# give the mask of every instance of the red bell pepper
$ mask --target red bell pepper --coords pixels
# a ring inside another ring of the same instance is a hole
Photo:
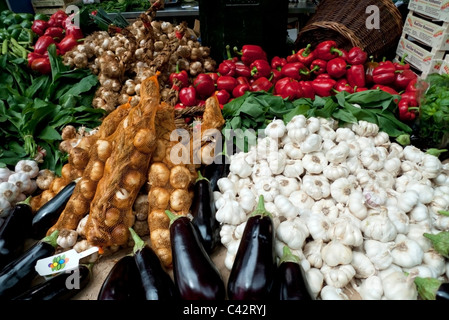
[[[214,82],[215,85],[217,81],[219,76],[221,76],[218,73],[214,72],[208,72],[210,73],[205,73],[210,76]]]
[[[34,20],[32,26],[31,25],[31,30],[39,36],[45,35],[44,34],[45,30],[49,27],[48,24],[48,22],[44,20]]]
[[[61,27],[50,27],[46,29],[44,33],[45,36],[49,36],[53,38],[56,42],[60,42],[64,37],[64,29]]]
[[[315,78],[315,79],[311,81],[312,86],[316,94],[317,95],[321,97],[326,97],[331,95],[332,94],[332,90],[337,82],[333,79],[329,78],[330,79],[320,78]]]
[[[50,27],[64,27],[65,21],[68,17],[68,15],[62,10],[58,10],[50,16],[50,18],[48,21],[49,28]]]
[[[405,58],[409,55],[406,53],[400,58],[402,59],[398,62],[394,62],[394,67],[395,65],[396,70],[403,70],[410,69],[410,64],[405,62]]]
[[[380,64],[375,68],[374,69],[372,75],[374,84],[387,85],[392,84],[395,80],[395,72],[396,70],[394,65],[393,62],[389,61],[383,61],[378,63]]]
[[[234,76],[236,67],[235,66],[235,62],[232,57],[230,52],[229,45],[227,45],[226,48],[227,55],[228,59],[221,62],[218,67],[218,73],[223,76]]]
[[[238,51],[238,47],[234,47],[234,52],[235,52],[241,56],[241,60],[244,64],[248,66],[253,62],[256,60],[262,59],[263,60],[267,60],[267,55],[265,51],[260,46],[256,45],[247,44],[242,46],[242,51]]]
[[[176,72],[171,73],[169,76],[169,82],[175,90],[180,90],[180,89],[188,86],[189,84],[189,76],[186,70],[179,70],[179,64],[177,64],[176,67]],[[175,81],[176,79],[178,83],[176,86]]]
[[[354,91],[357,92],[367,91],[369,89],[365,87],[354,87]]]
[[[39,58],[44,58],[45,56],[45,55],[34,52],[29,52],[27,56],[28,65],[31,69],[31,65],[33,61]]]
[[[354,93],[354,88],[349,84],[347,79],[343,78],[343,79],[338,80],[334,86],[334,89],[338,92],[345,91],[350,93]]]
[[[349,50],[347,60],[348,64],[355,65],[361,64],[365,64],[367,60],[367,54],[362,48],[358,47],[353,47]]]
[[[57,46],[60,51],[61,55],[63,55],[67,52],[71,50],[79,43],[81,39],[77,39],[72,35],[66,35],[57,45]]]
[[[318,75],[317,74],[316,79],[332,79],[332,78],[329,74],[325,73],[323,73]]]
[[[235,62],[235,76],[238,77],[242,76],[248,78],[251,76],[251,71],[249,67],[250,66],[245,65],[242,61],[237,61],[239,62]]]
[[[298,62],[300,62],[304,64],[306,66],[310,66],[311,62],[315,59],[315,55],[313,51],[309,48],[311,48],[311,44],[308,44],[306,47],[301,49],[296,53]]]
[[[307,98],[314,99],[315,97],[315,92],[312,84],[311,81],[299,81],[300,90],[302,94],[302,97]]]
[[[247,84],[239,84],[233,89],[232,94],[232,96],[235,98],[237,98],[245,94],[245,92],[250,90],[250,86]]]
[[[405,90],[410,82],[411,81],[417,79],[418,76],[411,70],[409,69],[406,69],[402,70],[397,70],[395,73],[394,87],[398,89],[399,91],[404,90]]]
[[[407,93],[403,93],[400,100],[398,104],[399,118],[402,121],[411,121],[415,119],[416,117],[419,104],[415,93],[411,92]]]
[[[182,104],[183,104],[188,107],[195,106],[197,103],[197,94],[196,90],[193,86],[189,86],[181,89],[179,93],[179,98]]]
[[[272,83],[273,84],[274,84],[278,81],[283,78],[282,72],[276,69],[272,69],[271,71],[271,75],[269,79]]]
[[[365,87],[366,83],[365,78],[365,68],[363,64],[353,64],[347,71],[346,77],[350,86],[355,87]]]
[[[332,59],[343,55],[342,51],[337,48],[337,43],[332,40],[328,40],[326,41],[321,42],[315,47],[314,51],[316,59],[317,58],[322,59],[327,61]]]
[[[371,60],[365,63],[365,79],[367,84],[372,84],[373,82],[373,71],[379,64],[373,60],[373,59],[372,55],[370,58]]]
[[[237,77],[236,80],[238,84],[247,84],[249,87],[250,83],[247,77],[239,76],[241,77]]]
[[[216,96],[220,104],[223,105],[230,101],[231,95],[227,90],[220,90],[215,92],[215,96]]]
[[[290,77],[285,77],[276,82],[276,83],[274,87],[273,94],[277,95],[281,95],[281,93],[283,90],[284,86],[288,83],[296,80]]]
[[[40,54],[44,54],[47,50],[48,46],[55,43],[54,39],[52,37],[43,35],[44,36],[39,37],[35,44],[34,45],[34,52]]]
[[[282,68],[287,62],[286,58],[281,57],[277,56],[274,56],[271,61],[271,68],[280,71]]]
[[[42,74],[47,74],[51,73],[51,65],[48,56],[47,57],[43,57],[34,59],[31,64],[31,69]]]
[[[236,78],[235,78],[231,76],[219,76],[216,83],[217,87],[216,89],[220,91],[221,90],[225,90],[231,93],[233,89],[237,86],[238,82],[237,82]]]
[[[205,73],[201,73],[194,79],[193,84],[194,88],[195,87],[197,94],[201,97],[209,97],[214,93],[215,89],[215,84],[211,77],[207,74]]]
[[[268,77],[271,73],[271,67],[267,60],[259,59],[257,60],[256,60],[250,64],[251,76],[255,79],[257,79],[261,77]]]
[[[308,77],[310,74],[310,70],[303,64],[299,62],[290,62],[292,63],[288,63],[282,67],[281,72],[281,73],[284,77],[288,77],[292,78],[296,80],[303,80],[303,78]]]
[[[327,63],[326,70],[329,75],[333,78],[338,79],[342,77],[346,74],[347,68],[347,64],[346,62],[343,58],[339,57],[338,58],[334,58],[328,61]]]
[[[294,79],[294,81],[289,82],[284,85],[279,95],[284,99],[287,99],[291,101],[299,98],[303,96],[302,91],[301,93],[301,88],[298,81]]]
[[[373,86],[372,89],[379,89],[383,91],[387,92],[393,95],[397,95],[399,94],[395,89],[388,86],[376,84],[376,85]]]
[[[410,81],[405,90],[405,92],[415,92],[416,94],[417,90],[416,86],[418,79],[417,77],[416,79],[415,79],[411,81]]]
[[[286,59],[287,63],[296,62],[298,62],[297,56],[295,51],[293,50],[291,55],[287,56]]]
[[[312,61],[310,65],[310,72],[316,75],[324,74],[326,72],[327,62],[328,61],[320,59],[316,59]]]
[[[265,77],[260,77],[255,80],[255,81],[251,83],[250,88],[251,91],[269,91],[272,87],[273,85],[270,80]]]
[[[79,40],[84,38],[84,35],[81,29],[80,28],[75,26],[76,25],[71,25],[65,29],[65,35],[71,35],[77,39]]]

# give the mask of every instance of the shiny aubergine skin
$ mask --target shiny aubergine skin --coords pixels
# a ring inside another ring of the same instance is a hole
[[[51,244],[43,241],[39,241],[18,257],[5,266],[0,272],[0,300],[5,299],[9,299],[29,288],[30,283],[38,274],[35,269],[36,262],[41,259],[51,256],[55,253],[55,247]]]
[[[216,211],[215,205],[213,200],[213,196],[209,181],[205,179],[197,180],[194,186],[194,193],[191,208],[191,213],[193,217],[192,222],[197,229],[205,249],[208,254],[212,253],[218,246],[221,240],[220,237],[220,224],[216,219],[215,215]]]
[[[103,282],[98,295],[97,300],[120,300],[122,301],[145,300],[145,295],[137,266],[133,257],[128,254],[117,261],[112,268]]]
[[[226,293],[224,282],[221,275],[204,248],[197,232],[190,219],[186,216],[182,216],[172,221],[170,228],[170,233],[173,261],[173,267],[174,281],[182,300],[212,300],[221,301],[225,299]]]
[[[436,300],[449,300],[449,283],[442,283],[438,289],[436,293]]]
[[[175,300],[179,298],[178,292],[171,277],[164,269],[156,253],[149,247],[146,246],[134,253],[134,259],[140,274],[140,276],[145,293],[146,300],[157,300],[164,301]]]
[[[226,176],[229,172],[229,158],[225,155],[219,155],[215,157],[214,162],[203,167],[202,175],[209,180],[211,191],[219,191],[217,182],[221,178]]]
[[[274,245],[274,227],[271,217],[267,216],[255,215],[248,218],[235,258],[234,262],[229,275],[227,287],[227,292],[229,300],[268,300],[277,266]]]
[[[7,217],[0,227],[0,269],[7,265],[11,261],[19,256],[23,252],[25,240],[31,235],[31,223],[33,216],[31,205],[24,203],[17,203],[13,210]]]
[[[37,284],[21,294],[11,299],[14,300],[31,300],[35,301],[58,300],[62,301],[71,299],[85,288],[91,279],[91,272],[88,266],[83,265],[79,265],[77,269],[61,273],[41,283]],[[79,277],[79,282],[77,282],[75,287],[71,277],[75,277],[75,276]],[[73,283],[74,287],[67,286],[67,281]],[[77,274],[73,273],[77,271]]]
[[[313,300],[309,292],[305,278],[305,275],[300,264],[290,261],[286,261],[280,263],[276,270],[271,291],[271,295],[273,300]]]
[[[32,224],[32,237],[35,239],[39,239],[43,237],[46,233],[50,227],[54,225],[58,219],[61,213],[64,209],[73,192],[77,182],[72,181],[67,185],[51,199],[47,202],[40,208],[37,211],[33,217]]]

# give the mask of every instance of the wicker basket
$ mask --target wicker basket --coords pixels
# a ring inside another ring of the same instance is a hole
[[[401,14],[398,9],[394,4],[392,0],[347,0],[343,1],[333,0],[322,0],[315,12],[299,32],[295,44],[296,49],[304,48],[309,42],[313,46],[324,40],[333,40],[337,42],[338,46],[347,50],[354,46],[360,47],[366,51],[370,57],[371,55],[377,59],[390,56],[395,50],[402,32],[403,23]],[[367,19],[371,16],[372,12],[366,13],[366,8],[371,5],[379,7],[379,29],[372,28],[368,29],[366,26]]]

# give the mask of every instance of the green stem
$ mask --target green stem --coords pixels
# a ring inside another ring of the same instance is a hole
[[[56,248],[58,244],[57,244],[56,240],[57,240],[59,234],[59,230],[54,230],[53,233],[48,236],[44,237],[41,241],[49,244]]]
[[[283,254],[279,262],[280,264],[284,262],[289,262],[300,263],[300,259],[299,256],[293,254],[289,248],[288,246],[284,245],[283,250]]]
[[[449,151],[446,149],[440,149],[434,148],[430,148],[426,150],[426,153],[432,155],[437,156],[435,157],[439,157],[439,155],[443,153]]]
[[[170,225],[177,219],[181,217],[181,215],[177,215],[168,210],[165,210],[165,214],[169,217],[170,221]]]
[[[134,243],[133,252],[135,253],[138,251],[143,249],[146,245],[146,244],[138,235],[130,226],[129,229],[129,230],[131,234],[133,240],[135,244]]]
[[[442,283],[441,281],[435,278],[424,278],[418,276],[414,278],[414,282],[417,288],[420,297],[424,300],[436,300],[436,293],[441,285]]]
[[[263,216],[267,216],[272,217],[272,214],[268,211],[265,208],[263,195],[260,195],[259,198],[258,203],[256,208],[251,215],[251,216],[255,216],[259,215],[263,217]]]
[[[199,169],[198,171],[198,177],[195,182],[196,184],[198,181],[205,180],[207,181],[210,182],[208,179],[203,176],[202,175]]]

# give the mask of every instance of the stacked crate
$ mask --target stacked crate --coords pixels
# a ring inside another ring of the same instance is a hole
[[[73,5],[78,5],[83,3],[83,1],[81,0],[32,0],[31,3],[35,12],[35,13],[39,13],[51,15],[52,14],[59,10],[66,10],[68,6]]]
[[[408,7],[410,11],[407,16],[404,25],[402,34],[397,47],[395,60],[399,60],[405,55],[405,61],[409,63],[417,74],[424,78],[431,73],[440,73],[447,69],[449,71],[447,67],[449,60],[449,2],[438,0],[411,0]]]

